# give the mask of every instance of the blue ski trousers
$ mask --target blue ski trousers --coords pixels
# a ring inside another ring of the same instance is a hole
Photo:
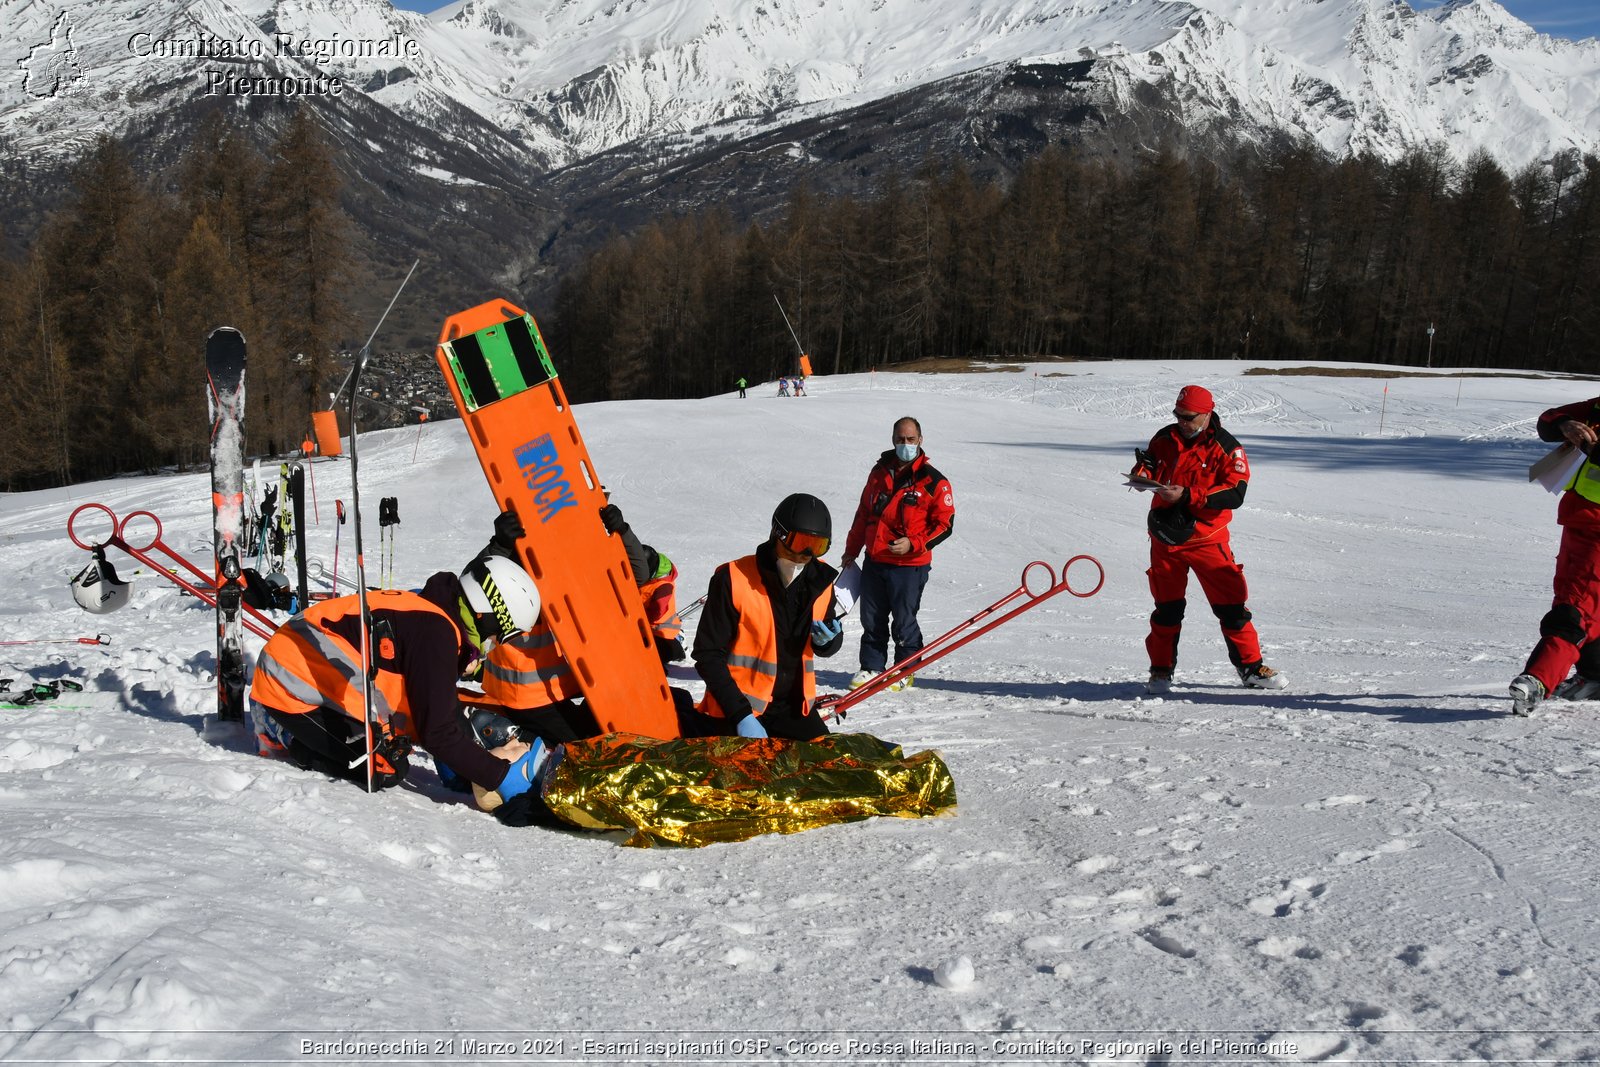
[[[860,648],[860,668],[875,674],[885,670],[889,664],[887,658],[888,644],[892,632],[895,648],[894,663],[923,648],[924,640],[917,618],[923,591],[931,571],[931,565],[903,566],[884,564],[867,559],[862,566],[863,575],[860,602],[860,620],[863,631]]]

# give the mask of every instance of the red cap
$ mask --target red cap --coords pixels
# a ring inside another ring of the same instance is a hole
[[[1212,394],[1203,387],[1191,384],[1183,387],[1178,396],[1176,403],[1177,409],[1197,414],[1209,413],[1215,410],[1215,404]]]

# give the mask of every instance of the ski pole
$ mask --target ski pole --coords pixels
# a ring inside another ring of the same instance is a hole
[[[338,566],[340,533],[346,520],[346,514],[344,502],[340,499],[335,499],[336,511],[335,544],[334,549],[332,587],[337,591],[338,581]]]
[[[108,645],[112,642],[109,634],[101,633],[94,636],[71,638],[43,638],[0,641],[0,646],[13,646],[37,644],[73,644],[96,645]]]
[[[1062,566],[1059,579],[1052,567],[1042,561],[1032,561],[1024,569],[1019,587],[847,694],[823,697],[812,705],[822,718],[841,718],[849,708],[1026,611],[1065,591],[1079,598],[1088,598],[1099,592],[1105,581],[1104,567],[1092,556],[1081,554],[1071,558]],[[1092,588],[1081,592],[1070,585],[1069,574],[1071,567],[1081,560],[1093,565],[1099,576]],[[1035,568],[1042,568],[1050,583],[1037,591],[1030,587],[1030,574],[1036,574]],[[1026,601],[974,630],[976,625],[1020,598]]]
[[[708,594],[704,594],[685,609],[679,613],[680,620],[686,620],[703,608],[708,598]]]
[[[417,412],[419,416],[418,433],[414,445],[412,464],[414,465],[422,436],[423,430],[429,418],[429,414],[426,408],[413,405],[412,410]]]
[[[320,508],[317,501],[317,496],[315,486],[314,465],[308,457],[307,464],[313,501],[314,521],[317,525],[320,525]]]
[[[360,377],[370,360],[371,344],[420,263],[420,259],[414,261],[365,343],[354,359],[348,380],[351,387],[348,412],[349,428],[352,502],[355,514],[354,536],[360,628],[361,690],[364,732],[366,740],[365,764],[367,793],[374,792],[374,741],[375,715],[372,686],[377,670],[372,655],[372,626],[366,592],[366,580],[360,508],[357,437],[357,401]],[[387,711],[383,717],[387,726]]]

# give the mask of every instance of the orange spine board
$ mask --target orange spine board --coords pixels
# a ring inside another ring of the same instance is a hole
[[[602,729],[674,740],[679,734],[676,711],[620,538],[607,534],[598,515],[606,500],[559,380],[555,376],[473,408],[444,346],[527,313],[506,301],[491,301],[449,317],[441,330],[437,357],[499,508],[516,510],[527,534],[517,544],[518,557],[539,588],[542,612]]]

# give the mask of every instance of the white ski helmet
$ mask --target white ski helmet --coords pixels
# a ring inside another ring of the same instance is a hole
[[[102,547],[96,547],[93,551],[94,559],[71,580],[72,597],[80,607],[92,613],[107,614],[127,604],[131,590],[131,584],[120,580],[111,564],[107,561]]]
[[[493,632],[479,632],[482,638],[496,637],[502,640],[533,627],[540,609],[540,595],[532,579],[519,564],[502,556],[486,555],[476,559],[463,570],[459,577],[468,607],[480,620],[493,620]]]

